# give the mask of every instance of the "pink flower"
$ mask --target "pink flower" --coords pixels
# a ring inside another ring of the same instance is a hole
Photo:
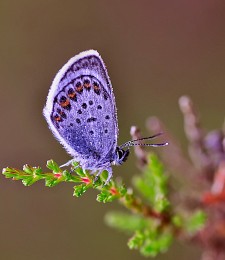
[[[89,178],[85,177],[81,178],[81,179],[84,183],[88,185],[89,183],[90,185],[91,181]]]
[[[55,172],[54,177],[59,179],[60,178],[62,177],[62,173],[56,173]]]

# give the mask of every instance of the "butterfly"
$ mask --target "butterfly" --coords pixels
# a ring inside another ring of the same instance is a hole
[[[112,85],[105,65],[101,57],[97,51],[93,50],[89,50],[80,53],[69,60],[59,71],[56,75],[51,85],[43,113],[53,134],[73,158],[73,160],[78,162],[83,169],[89,170],[98,177],[104,170],[108,171],[108,177],[105,183],[109,182],[112,176],[112,165],[122,165],[127,159],[130,153],[129,146],[142,145],[139,141],[156,137],[160,134],[140,139],[129,141],[119,146],[117,145],[118,131],[117,110]],[[168,144],[166,142],[159,144],[143,144],[149,146],[163,146]]]

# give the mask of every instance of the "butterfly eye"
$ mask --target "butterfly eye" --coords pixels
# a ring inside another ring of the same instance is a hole
[[[122,159],[124,152],[123,150],[119,150],[118,149],[117,154],[119,160]]]
[[[116,156],[114,162],[116,165],[120,165],[126,161],[128,157],[130,152],[129,153],[129,149],[127,150],[119,149],[121,148],[117,147],[116,152]]]

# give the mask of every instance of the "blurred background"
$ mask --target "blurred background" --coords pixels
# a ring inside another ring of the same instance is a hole
[[[8,0],[0,0],[0,67],[1,119],[1,144],[0,162],[1,168],[8,166],[20,168],[26,163],[45,168],[46,161],[52,158],[61,165],[70,159],[59,143],[54,139],[42,115],[42,111],[51,82],[57,72],[68,59],[82,51],[90,49],[98,50],[106,64],[111,78],[117,103],[120,134],[118,143],[122,143],[130,139],[129,130],[132,125],[138,125],[143,131],[144,135],[150,135],[145,129],[145,122],[148,117],[154,115],[158,116],[185,147],[186,141],[184,137],[181,114],[178,108],[178,98],[184,94],[190,95],[200,112],[202,122],[207,129],[220,128],[224,120],[225,72],[225,2],[217,0],[213,1],[156,1],[142,0],[138,1],[70,0],[65,1],[41,0],[37,1],[23,0],[18,1]],[[142,259],[138,252],[129,250],[126,244],[129,237],[104,225],[104,216],[107,211],[120,208],[117,202],[104,205],[96,201],[96,191],[89,191],[79,199],[73,197],[73,184],[61,184],[51,189],[44,186],[42,181],[30,187],[24,187],[21,183],[6,179],[1,174],[0,187],[0,203],[1,207],[0,228],[0,259],[109,259]],[[197,247],[175,243],[167,254],[159,256],[155,259],[199,259],[200,251]],[[133,154],[128,162],[121,167],[114,168],[114,176],[121,176],[128,186],[131,182],[131,176],[137,173]]]

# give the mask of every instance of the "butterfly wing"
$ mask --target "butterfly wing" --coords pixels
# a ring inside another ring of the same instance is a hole
[[[80,53],[72,58],[60,69],[52,83],[47,99],[46,105],[43,111],[45,117],[53,134],[70,154],[88,168],[100,167],[106,163],[112,160],[117,144],[118,129],[115,100],[110,80],[104,63],[97,51],[91,50]]]

